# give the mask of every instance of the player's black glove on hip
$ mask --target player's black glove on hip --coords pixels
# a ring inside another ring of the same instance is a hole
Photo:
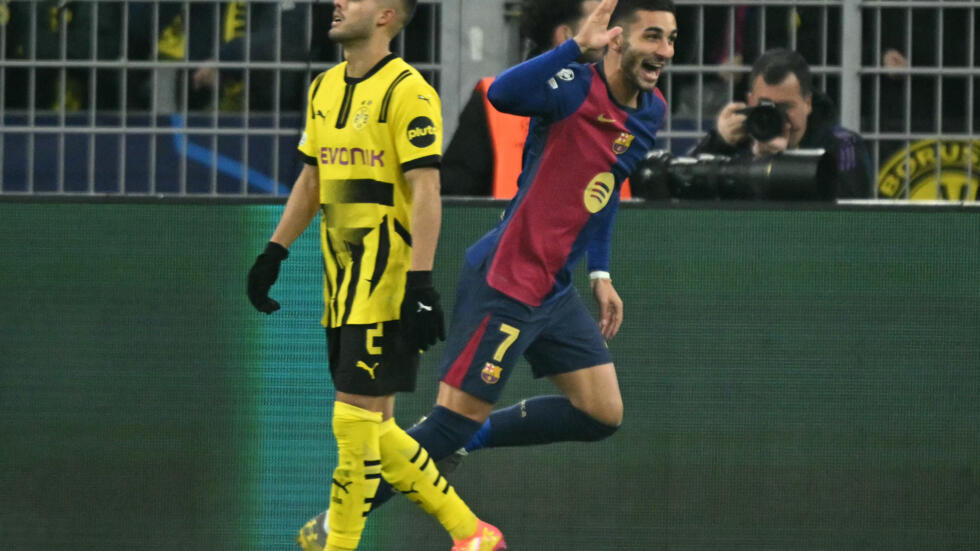
[[[248,298],[256,309],[266,314],[270,314],[279,309],[281,304],[268,296],[268,292],[277,279],[280,269],[281,262],[288,257],[288,250],[277,243],[269,242],[263,253],[258,256],[248,274],[247,291]]]
[[[401,327],[408,341],[421,350],[425,350],[440,340],[445,340],[443,313],[440,303],[440,296],[432,284],[431,271],[408,271],[407,276],[406,287],[400,315]]]

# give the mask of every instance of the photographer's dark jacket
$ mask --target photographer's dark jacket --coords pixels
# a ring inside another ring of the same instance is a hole
[[[870,198],[873,182],[872,166],[866,145],[858,134],[836,124],[836,114],[832,101],[822,92],[813,92],[812,110],[807,122],[807,129],[798,147],[806,149],[815,148],[824,148],[836,170],[835,185],[830,189],[836,189],[836,198]],[[715,129],[713,129],[688,152],[693,156],[704,153],[724,155],[735,157],[752,157],[751,140],[747,139],[735,146],[731,146],[724,141]],[[749,198],[744,196],[730,198]]]

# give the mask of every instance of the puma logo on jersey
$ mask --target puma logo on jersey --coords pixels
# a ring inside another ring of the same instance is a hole
[[[421,302],[417,302],[418,307],[417,312],[428,311],[432,311],[432,307],[426,305]]]
[[[374,362],[373,365],[369,366],[364,361],[358,360],[355,366],[366,371],[367,371],[373,381],[375,379],[375,375],[374,370],[379,366],[379,362]]]
[[[332,478],[332,483],[338,487],[345,493],[349,493],[348,487],[354,482],[349,480],[346,484],[342,483],[335,478]]]

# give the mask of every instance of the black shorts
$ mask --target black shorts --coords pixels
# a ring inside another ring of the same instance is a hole
[[[400,322],[396,320],[367,325],[347,325],[326,329],[329,365],[335,389],[346,393],[371,396],[383,396],[399,392],[411,392],[415,390],[419,360],[418,350],[407,344],[399,331]]]

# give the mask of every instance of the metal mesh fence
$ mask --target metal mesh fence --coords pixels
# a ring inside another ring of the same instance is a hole
[[[284,195],[298,170],[295,153],[307,83],[317,74],[341,60],[341,49],[325,39],[332,15],[332,4],[288,1],[266,2],[229,2],[210,0],[176,2],[116,1],[79,2],[25,1],[4,2],[0,41],[0,118],[4,129],[0,144],[0,193],[164,194],[169,195]],[[439,3],[420,3],[412,24],[393,42],[393,50],[415,65],[437,88],[440,80]]]
[[[660,86],[670,102],[671,116],[663,136],[672,150],[685,150],[709,128],[713,127],[716,115],[728,101],[744,99],[747,89],[747,77],[755,58],[768,49],[779,47],[797,50],[807,59],[814,77],[815,89],[824,90],[842,109],[845,120],[853,117],[854,79],[845,78],[843,65],[853,49],[860,49],[860,41],[845,40],[842,31],[844,9],[847,2],[822,0],[736,2],[711,0],[690,1],[678,0],[678,17],[680,34],[674,60]]]
[[[976,60],[980,52],[976,37],[980,3],[954,0],[818,0],[737,2],[702,0],[694,1],[678,0],[678,25],[682,31],[674,63],[661,86],[671,103],[671,117],[664,135],[672,150],[686,150],[705,129],[713,127],[716,114],[730,99],[744,99],[751,62],[763,51],[777,46],[798,50],[811,65],[816,89],[826,92],[837,108],[842,126],[861,133],[869,148],[875,176],[872,197],[881,199],[976,200],[980,154],[977,86],[980,81]]]
[[[974,1],[885,1],[863,1],[864,20],[861,75],[862,103],[861,131],[869,142],[878,170],[876,197],[976,201],[980,155],[977,87],[980,82],[980,74],[976,62],[980,49],[975,37],[980,13],[980,4]]]
[[[294,155],[306,85],[314,75],[342,59],[340,49],[325,39],[333,4],[301,0],[237,2],[203,0],[175,2],[147,0],[40,1],[6,0],[0,5],[0,194],[68,193],[221,196],[284,195],[299,168]],[[660,85],[671,106],[661,143],[675,152],[684,152],[713,124],[716,114],[727,101],[744,98],[750,64],[765,49],[783,47],[799,50],[811,65],[817,90],[825,91],[838,108],[841,125],[861,133],[868,143],[876,176],[873,198],[975,200],[980,162],[977,56],[980,52],[976,36],[980,5],[965,0],[762,0],[735,2],[724,0],[677,0],[680,36],[674,61]],[[457,91],[443,88],[443,81],[459,82],[460,67],[445,61],[459,59],[459,50],[481,24],[492,31],[504,25],[506,2],[500,1],[500,22],[458,21],[465,0],[421,1],[415,19],[393,44],[393,49],[421,70],[445,98]],[[444,101],[447,130],[452,129],[461,101]]]

